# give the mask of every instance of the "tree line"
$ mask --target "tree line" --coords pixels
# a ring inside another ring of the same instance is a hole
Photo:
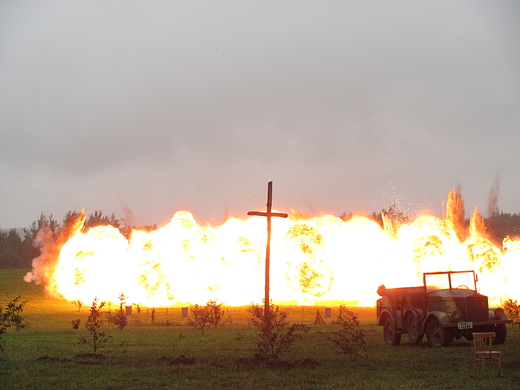
[[[54,219],[52,214],[48,217],[42,213],[29,227],[22,229],[23,234],[19,234],[16,229],[0,229],[0,269],[10,269],[31,268],[32,260],[40,255],[39,249],[35,244],[38,232],[43,226],[48,226],[55,233],[60,227],[60,223]],[[505,213],[498,209],[493,215],[485,219],[486,232],[489,239],[496,245],[500,247],[505,237],[520,237],[520,213]],[[97,209],[86,217],[84,228],[85,232],[91,227],[103,225],[111,225],[119,229],[124,236],[129,237],[131,230],[137,228],[150,231],[156,229],[157,225],[135,226],[128,226],[113,213],[108,215]],[[366,216],[384,227],[384,218],[388,218],[399,223],[407,223],[411,219],[394,206]],[[63,219],[63,225],[71,218],[78,214],[69,210]],[[344,213],[339,217],[345,221],[353,217],[352,213]],[[465,225],[469,227],[469,220],[464,220]]]
[[[48,216],[42,213],[28,228],[23,228],[21,234],[15,229],[0,229],[0,269],[10,269],[31,268],[32,260],[40,255],[40,251],[36,242],[38,232],[43,226],[48,226],[54,234],[59,234],[60,224],[52,215]],[[111,225],[117,228],[128,238],[132,229],[137,228],[144,230],[154,230],[156,226],[144,225],[146,226],[128,226],[123,223],[122,220],[116,217],[115,213],[109,214],[104,214],[103,211],[97,210],[86,216],[83,230],[85,231],[94,226]],[[70,210],[63,218],[63,227],[71,218],[75,218],[78,214]]]
[[[484,219],[484,224],[486,228],[486,238],[500,248],[505,237],[520,238],[520,213],[506,213],[497,208],[493,214],[489,217]],[[394,222],[398,225],[410,222],[412,220],[396,207],[394,206],[366,216],[379,224],[381,228],[388,228],[385,225],[385,220]],[[343,213],[340,218],[346,222],[354,216],[352,213]],[[469,229],[470,223],[470,219],[463,219],[462,220],[465,229]]]

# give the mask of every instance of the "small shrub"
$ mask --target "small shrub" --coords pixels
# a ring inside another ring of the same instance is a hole
[[[111,315],[110,322],[117,326],[120,330],[122,330],[127,326],[128,322],[128,320],[126,314],[126,310],[125,306],[126,302],[126,297],[124,293],[120,293],[119,298],[118,296],[120,303],[119,302],[119,307],[116,311],[115,314]]]
[[[520,320],[520,306],[517,301],[518,300],[507,299],[502,302],[504,309],[505,313],[507,314],[508,318],[513,320],[513,322],[518,321]]]
[[[221,307],[222,304],[214,300],[209,300],[205,306],[199,305],[197,304],[190,306],[190,311],[192,312],[193,318],[192,323],[195,328],[200,328],[203,334],[206,328],[210,327],[217,328],[222,318],[224,310]]]
[[[96,297],[93,302],[90,308],[90,313],[86,323],[85,322],[85,327],[89,333],[90,339],[80,334],[78,337],[81,343],[91,345],[93,349],[93,354],[95,355],[98,349],[103,348],[106,343],[107,343],[108,339],[105,332],[100,332],[99,330],[102,326],[102,322],[101,318],[102,314],[102,309],[105,303],[104,302],[98,303],[98,298]],[[71,321],[73,329],[78,331],[81,321],[80,319]]]
[[[337,322],[341,327],[339,331],[329,333],[326,337],[336,346],[338,350],[336,353],[349,356],[351,361],[357,358],[365,359],[368,363],[369,357],[368,359],[367,345],[365,339],[365,335],[366,331],[361,329],[359,325],[358,316],[343,305],[340,305]]]
[[[0,335],[1,335],[7,332],[7,328],[14,326],[17,332],[27,327],[21,314],[27,301],[20,301],[21,296],[17,296],[16,298],[7,303],[5,308],[0,307]],[[0,352],[3,351],[3,347],[0,343]]]
[[[280,361],[280,356],[288,351],[295,340],[302,337],[302,333],[306,333],[311,329],[307,326],[302,324],[293,324],[289,326],[287,319],[287,312],[281,312],[278,306],[275,306],[271,301],[268,313],[263,313],[262,308],[255,304],[251,304],[248,309],[252,316],[252,324],[260,330],[254,339],[257,349],[254,358],[257,360],[269,363],[275,363]]]
[[[24,320],[21,314],[27,301],[20,301],[21,296],[20,295],[8,303],[4,309],[0,308],[0,329],[5,329],[14,325],[16,330],[19,331],[26,328],[28,324],[24,324]]]

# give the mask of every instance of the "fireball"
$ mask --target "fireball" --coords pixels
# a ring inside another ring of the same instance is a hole
[[[384,216],[384,227],[364,216],[356,216],[347,221],[332,216],[308,217],[294,211],[288,219],[275,218],[272,222],[271,257],[271,296],[275,302],[307,304],[341,301],[371,306],[378,297],[376,291],[379,285],[394,286],[420,284],[422,272],[473,269],[478,272],[481,292],[489,296],[491,302],[499,304],[501,299],[520,297],[520,241],[506,237],[501,248],[496,246],[488,239],[482,217],[476,208],[469,228],[464,228],[461,215],[462,199],[455,193],[450,193],[445,220],[425,214],[412,221],[395,220],[389,215]],[[178,211],[167,225],[152,231],[133,230],[125,236],[115,227],[105,225],[83,230],[84,213],[79,214],[54,242],[44,241],[41,256],[33,261],[33,269],[24,280],[44,283],[48,292],[53,296],[90,303],[96,297],[104,301],[118,302],[119,295],[123,292],[128,302],[155,307],[196,303],[203,304],[209,300],[217,300],[229,305],[245,305],[262,300],[264,291],[264,263],[266,247],[265,220],[260,218],[230,219],[220,226],[200,226],[190,212]]]

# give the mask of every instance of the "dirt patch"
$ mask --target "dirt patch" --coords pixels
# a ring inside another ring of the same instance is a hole
[[[42,356],[35,360],[40,361],[59,362],[64,362],[62,363],[71,362],[71,359],[52,357],[46,356]]]
[[[78,354],[74,356],[74,358],[75,362],[79,364],[102,364],[106,359],[107,358],[103,355],[97,354]]]
[[[194,358],[188,358],[184,355],[180,355],[179,357],[175,358],[171,357],[163,356],[156,361],[159,362],[165,363],[171,365],[192,365],[196,362]]]
[[[308,358],[301,360],[294,361],[272,360],[264,360],[256,358],[240,358],[237,362],[238,366],[244,368],[251,368],[290,369],[300,367],[313,368],[321,365],[316,361],[312,359]]]

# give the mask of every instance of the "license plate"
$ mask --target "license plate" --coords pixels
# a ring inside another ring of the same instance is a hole
[[[472,329],[473,327],[473,323],[471,322],[461,322],[459,323],[458,324],[458,329]]]

